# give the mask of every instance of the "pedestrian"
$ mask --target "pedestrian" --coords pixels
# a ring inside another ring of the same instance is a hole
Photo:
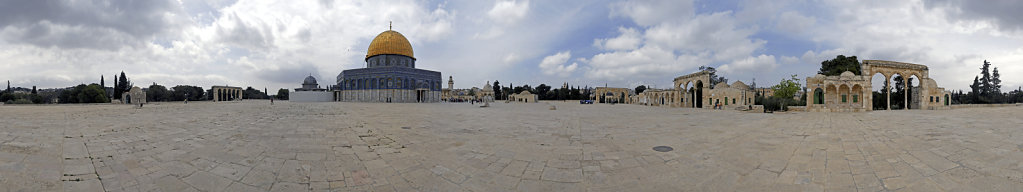
[[[270,97],[270,102],[272,106],[274,104],[274,100],[273,97]]]

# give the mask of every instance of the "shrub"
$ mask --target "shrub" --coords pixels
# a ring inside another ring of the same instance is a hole
[[[787,111],[789,106],[804,106],[805,102],[800,103],[800,101],[791,98],[773,97],[767,97],[761,99],[761,104],[764,106],[765,110],[772,111]]]

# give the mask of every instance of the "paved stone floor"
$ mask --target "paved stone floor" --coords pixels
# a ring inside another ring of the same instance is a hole
[[[549,110],[548,104],[495,104],[487,109],[465,104],[278,103],[270,107],[266,101],[228,102],[152,103],[139,110],[126,105],[0,106],[0,191],[489,191],[1022,191],[1023,183],[1023,107],[961,109],[941,111],[882,111],[866,113],[784,113],[768,114],[713,110],[651,107],[631,105],[584,105],[556,102],[557,110]],[[675,150],[661,153],[651,149],[656,146],[670,146]]]

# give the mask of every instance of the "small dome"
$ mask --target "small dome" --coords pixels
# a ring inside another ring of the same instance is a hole
[[[389,30],[381,33],[372,40],[368,49],[366,57],[367,61],[371,57],[379,55],[393,54],[394,55],[401,55],[411,57],[415,59],[412,47],[409,41],[401,34],[393,30]]]
[[[313,76],[309,75],[311,76],[306,77],[303,82],[303,85],[316,84],[317,84],[317,81]]]
[[[853,73],[849,71],[844,71],[846,72],[843,72],[839,75],[842,77],[851,77],[855,76],[854,73]]]

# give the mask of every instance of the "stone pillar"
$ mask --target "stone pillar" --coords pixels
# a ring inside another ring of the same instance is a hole
[[[904,84],[907,86],[904,86],[904,108],[905,110],[909,110],[910,108],[910,103],[908,103],[909,93],[911,85],[909,83],[907,78],[903,78]]]
[[[891,110],[891,106],[890,104],[891,100],[890,93],[891,92],[890,85],[889,86],[890,82],[886,77],[885,87],[886,93],[886,108],[887,110]]]

